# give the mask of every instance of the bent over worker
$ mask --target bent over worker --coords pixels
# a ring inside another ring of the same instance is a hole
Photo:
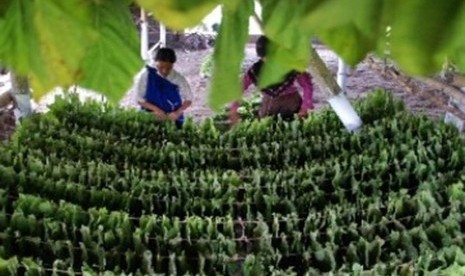
[[[309,110],[314,109],[313,100],[313,89],[312,78],[308,72],[302,72],[290,71],[281,82],[269,86],[261,90],[263,96],[261,105],[259,111],[259,117],[263,117],[279,115],[286,119],[293,118],[296,113],[301,117],[306,117]],[[264,36],[260,36],[256,43],[256,51],[257,55],[260,59],[256,62],[248,69],[243,78],[243,88],[245,92],[249,86],[253,84],[257,86],[261,70],[266,61],[266,53],[269,40]],[[239,102],[235,102],[231,105],[229,117],[232,124],[235,124],[240,118],[237,110],[239,106]],[[301,96],[298,88],[296,84],[301,88],[303,96]]]
[[[136,89],[138,103],[143,110],[153,113],[156,119],[162,121],[170,120],[175,121],[177,126],[181,127],[184,121],[184,112],[192,103],[193,96],[189,85],[185,78],[180,73],[173,69],[173,66],[176,61],[176,55],[173,49],[167,48],[160,48],[155,55],[155,66],[148,65],[140,72],[136,78],[135,90]]]

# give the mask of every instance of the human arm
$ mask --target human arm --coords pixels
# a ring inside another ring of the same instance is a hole
[[[302,102],[301,107],[299,112],[299,116],[304,117],[308,116],[307,115],[309,109],[310,110],[314,108],[313,99],[313,85],[311,77],[309,73],[305,72],[303,72],[296,77],[296,80],[300,87],[302,88],[303,92]]]
[[[193,98],[193,94],[189,84],[185,78],[180,74],[178,72],[174,72],[174,76],[171,81],[176,84],[179,88],[180,96],[181,96],[182,104],[179,108],[172,112],[168,114],[168,115],[171,120],[175,120],[183,114],[185,110],[187,110],[192,104]]]
[[[136,76],[135,80],[135,84],[134,87],[136,94],[138,104],[143,108],[144,108],[151,111],[157,118],[158,119],[163,120],[167,119],[167,117],[164,111],[155,105],[148,102],[145,98],[146,91],[147,87],[148,77],[148,73],[146,69],[145,68]]]
[[[155,105],[152,104],[147,101],[142,101],[144,102],[139,102],[139,105],[144,108],[150,110],[158,119],[162,120],[167,119],[167,114],[161,109]]]
[[[168,113],[168,115],[167,115],[170,120],[175,120],[179,118],[187,108],[191,106],[192,102],[193,101],[184,101],[180,107],[176,110],[172,112]]]
[[[253,83],[253,81],[251,77],[249,72],[248,72],[243,76],[242,81],[242,88],[244,92],[247,91],[248,87]],[[232,103],[230,107],[230,111],[231,110],[235,109],[233,110],[237,111],[237,109],[239,106],[239,101],[236,101]]]
[[[239,121],[240,117],[237,111],[239,106],[239,101],[234,101],[230,106],[229,119],[232,125],[236,124]],[[243,76],[242,81],[242,85],[244,93],[245,92],[253,82],[253,81],[250,75],[249,71]]]

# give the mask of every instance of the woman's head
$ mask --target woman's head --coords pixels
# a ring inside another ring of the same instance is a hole
[[[267,46],[269,42],[268,38],[262,35],[262,36],[259,37],[256,42],[256,53],[260,58],[264,58],[266,56],[266,52]]]
[[[173,49],[169,48],[160,48],[157,52],[155,56],[155,63],[157,68],[161,75],[165,77],[168,76],[171,71],[173,67],[173,65],[176,61],[176,55]]]

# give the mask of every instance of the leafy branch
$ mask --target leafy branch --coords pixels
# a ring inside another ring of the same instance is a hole
[[[214,8],[221,6],[224,11],[214,55],[215,69],[210,99],[211,107],[218,108],[241,95],[239,78],[240,66],[248,33],[249,16],[262,18],[262,29],[272,42],[271,50],[261,83],[265,85],[278,81],[289,69],[305,70],[310,64],[310,38],[316,35],[348,63],[354,65],[362,60],[369,53],[383,54],[386,43],[386,30],[390,28],[390,42],[391,56],[402,70],[410,74],[428,75],[439,71],[446,58],[453,59],[459,70],[465,70],[465,39],[462,28],[465,18],[465,3],[459,0],[441,1],[410,0],[406,1],[356,0],[291,0],[287,1],[271,0],[259,0],[263,10],[260,15],[254,13],[254,0],[197,0],[193,1],[177,0],[96,1],[20,0],[3,0],[0,7],[0,61],[22,76],[30,77],[35,97],[39,97],[54,87],[76,84],[101,92],[114,101],[122,97],[131,85],[133,77],[142,65],[138,52],[137,30],[129,17],[128,6],[134,3],[151,12],[157,20],[176,30],[195,26]]]

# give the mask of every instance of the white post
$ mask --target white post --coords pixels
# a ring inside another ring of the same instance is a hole
[[[141,30],[141,57],[145,62],[149,61],[148,44],[148,27],[147,16],[146,12],[142,9],[140,9]]]
[[[166,47],[166,28],[161,22],[159,23],[160,29],[160,46],[162,47]]]
[[[337,115],[342,122],[346,129],[351,132],[355,132],[359,130],[363,124],[361,119],[355,110],[352,105],[343,93],[329,97],[328,101],[330,105]]]
[[[330,105],[348,131],[353,132],[359,130],[363,123],[357,113],[348,99],[347,99],[338,83],[319,55],[313,47],[311,47],[311,60],[309,68],[315,82],[329,98],[328,101]]]
[[[30,115],[32,114],[31,96],[30,93],[31,93],[29,85],[29,81],[27,77],[19,77],[13,73],[10,72],[12,95],[14,96],[19,112],[15,114],[17,118]]]
[[[167,46],[166,45],[166,28],[160,21],[159,24],[159,41],[155,44],[148,50],[148,54],[149,58],[153,56],[156,49]]]
[[[337,84],[341,87],[342,93],[346,94],[346,89],[347,77],[349,72],[349,68],[342,58],[339,57],[338,60]]]

